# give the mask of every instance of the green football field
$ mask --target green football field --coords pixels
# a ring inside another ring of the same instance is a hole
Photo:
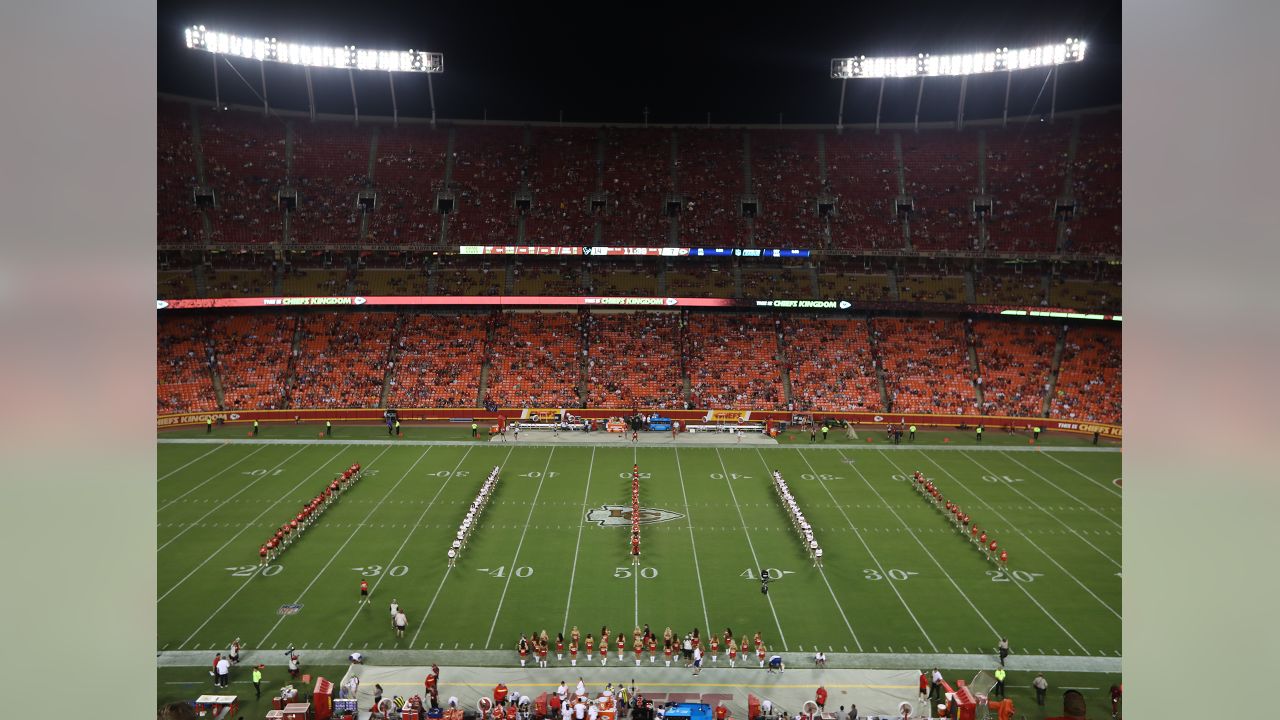
[[[343,428],[338,439],[318,440],[314,431],[270,427],[263,435],[308,437],[288,443],[251,439],[228,427],[209,443],[172,443],[181,436],[165,434],[158,447],[157,571],[158,651],[216,651],[241,637],[246,650],[512,650],[522,632],[579,629],[584,633],[642,625],[761,634],[771,652],[930,653],[990,653],[999,636],[1008,636],[1015,655],[1121,656],[1121,453],[1087,448],[969,445],[920,450],[853,443],[812,448],[806,442],[777,447],[588,447],[484,442],[360,444],[355,438],[379,439],[377,428]],[[366,475],[269,569],[259,570],[257,550],[268,534],[353,461],[362,462]],[[1010,552],[1009,572],[998,571],[903,479],[920,469]],[[600,525],[609,505],[628,505],[631,464],[641,467],[641,506],[664,512],[643,527],[643,562],[633,566],[627,547],[628,525]],[[771,488],[770,469],[782,471],[827,555],[823,570],[812,567]],[[488,471],[502,467],[498,488],[458,566],[448,569],[444,552]],[[406,610],[410,625],[403,639],[395,638],[386,608],[394,597]],[[758,573],[765,567],[775,576],[767,595],[761,594]],[[358,602],[361,578],[373,589],[369,605]]]

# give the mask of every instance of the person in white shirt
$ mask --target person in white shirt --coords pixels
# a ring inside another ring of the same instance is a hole
[[[585,685],[582,678],[580,677],[575,690],[577,696],[582,697],[586,695],[586,690]]]
[[[597,720],[598,715],[599,711],[598,705],[593,701],[589,706],[587,711],[590,720]]]
[[[559,696],[563,703],[567,696],[567,688],[564,682],[562,680],[554,694]]]
[[[217,662],[217,672],[218,686],[224,688],[228,687],[229,683],[229,674],[230,662],[225,656]]]
[[[585,703],[580,700],[573,706],[575,720],[585,720],[587,709]]]
[[[392,623],[393,629],[395,628],[395,622],[396,616],[399,612],[399,608],[397,600],[393,599],[390,604],[390,615]]]

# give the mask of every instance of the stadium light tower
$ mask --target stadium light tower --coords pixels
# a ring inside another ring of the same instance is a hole
[[[188,48],[208,52],[214,55],[215,101],[220,104],[217,69],[217,56],[231,56],[259,60],[260,67],[264,113],[268,111],[265,77],[265,62],[302,66],[305,73],[311,117],[315,120],[316,112],[310,73],[311,68],[346,69],[349,76],[356,122],[358,118],[354,80],[354,71],[379,71],[388,73],[393,107],[393,120],[398,121],[394,84],[394,72],[422,73],[427,75],[431,107],[431,123],[435,127],[436,113],[431,75],[444,72],[444,54],[414,50],[377,50],[361,48],[351,45],[339,47],[309,45],[279,41],[274,37],[249,37],[208,29],[203,25],[194,25],[185,29],[185,40]]]
[[[837,124],[837,129],[842,130],[846,86],[849,79],[880,79],[880,91],[876,114],[876,129],[879,129],[884,86],[887,79],[919,77],[919,86],[915,114],[915,125],[917,130],[925,77],[961,77],[961,87],[956,127],[963,128],[963,113],[967,80],[970,75],[1006,72],[1007,76],[1003,121],[1007,123],[1009,93],[1013,71],[1048,67],[1054,81],[1050,116],[1052,120],[1056,106],[1057,69],[1059,65],[1083,61],[1087,43],[1077,38],[1068,38],[1065,42],[1034,47],[1011,49],[1005,47],[965,54],[935,55],[920,52],[915,56],[891,57],[865,57],[836,58],[831,61],[831,78],[843,80]]]

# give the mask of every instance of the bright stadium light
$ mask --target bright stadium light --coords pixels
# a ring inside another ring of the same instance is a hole
[[[333,47],[280,42],[274,37],[256,38],[209,30],[204,25],[195,25],[185,29],[185,40],[188,48],[224,55],[309,67],[394,72],[443,73],[443,54],[412,50],[370,50],[353,46]]]
[[[1087,43],[1077,38],[1069,38],[1063,43],[1016,49],[1002,48],[981,52],[935,56],[927,53],[903,57],[870,57],[862,56],[832,59],[830,76],[835,79],[869,79],[944,76],[960,76],[1046,67],[1083,61]]]

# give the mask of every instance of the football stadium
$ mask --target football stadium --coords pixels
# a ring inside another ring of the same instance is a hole
[[[396,25],[377,13],[352,30],[319,12],[305,28],[263,12],[206,14],[161,4],[161,88],[157,103],[156,667],[161,717],[451,720],[984,718],[1122,717],[1121,122],[1115,9],[943,42],[870,26],[831,46],[778,37],[819,60],[775,67],[760,81],[819,90],[780,109],[707,111],[719,79],[664,97],[618,87],[587,88],[568,113],[555,107],[554,77],[498,80],[438,30]],[[490,65],[539,52],[538,41],[493,32]],[[485,92],[510,95],[501,106],[476,105]],[[476,9],[453,21],[484,25]]]

